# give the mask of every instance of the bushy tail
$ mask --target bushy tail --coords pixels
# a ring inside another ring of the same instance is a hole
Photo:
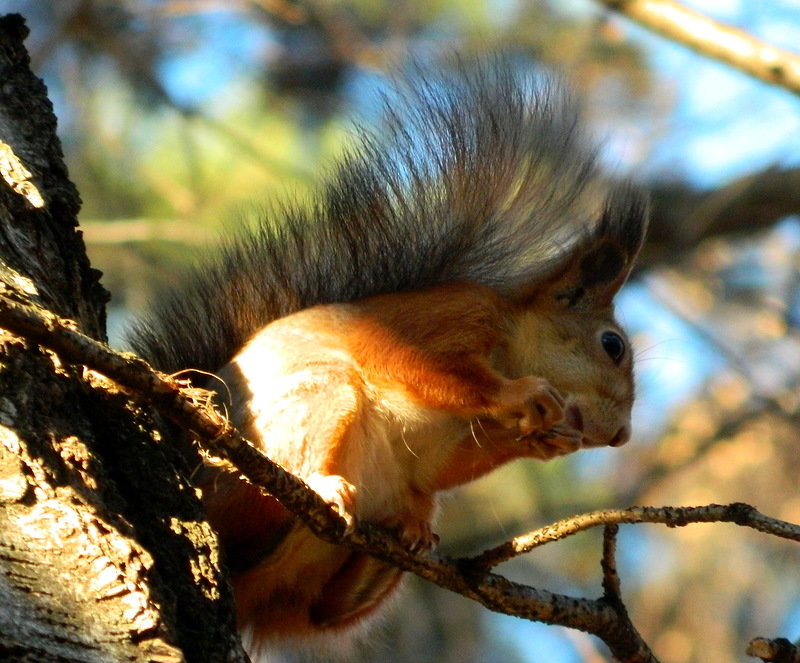
[[[510,62],[499,58],[489,63],[461,63],[450,72],[434,74],[417,69],[399,82],[397,94],[385,100],[384,121],[379,131],[358,130],[354,144],[324,180],[312,206],[284,203],[263,219],[257,228],[226,239],[215,258],[186,275],[183,287],[161,294],[147,317],[138,324],[131,335],[132,346],[165,372],[191,368],[213,371],[225,364],[257,329],[274,319],[316,304],[349,301],[373,294],[409,290],[454,279],[478,281],[508,295],[534,281],[577,242],[594,231],[611,193],[581,132],[576,107],[553,80],[534,80],[518,74]],[[630,191],[624,195],[635,205],[643,204]]]

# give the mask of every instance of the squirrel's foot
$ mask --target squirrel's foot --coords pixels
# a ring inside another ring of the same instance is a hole
[[[427,551],[432,549],[439,543],[439,536],[432,531],[430,522],[407,514],[391,516],[381,521],[381,525],[394,533],[403,547],[414,553]]]
[[[313,490],[327,503],[336,510],[345,522],[345,534],[349,534],[354,530],[356,522],[356,498],[357,490],[350,482],[338,475],[328,475],[320,473],[313,473],[306,481],[309,487]]]
[[[489,409],[488,414],[508,429],[516,427],[521,438],[538,431],[549,430],[564,418],[565,399],[546,379],[528,376],[506,382],[501,388],[495,399],[495,405]]]

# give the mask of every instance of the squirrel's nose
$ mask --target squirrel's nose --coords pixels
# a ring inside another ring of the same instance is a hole
[[[616,447],[624,445],[628,441],[630,437],[630,429],[628,425],[623,425],[609,442],[608,445],[612,447]]]

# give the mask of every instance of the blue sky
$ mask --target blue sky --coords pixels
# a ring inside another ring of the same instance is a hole
[[[678,107],[667,128],[642,125],[636,129],[644,134],[664,132],[652,153],[637,169],[654,178],[670,172],[704,187],[711,187],[772,164],[796,165],[800,159],[800,99],[776,87],[759,82],[654,35],[624,19],[616,18],[628,36],[642,45],[656,74],[656,86],[674,95]],[[636,419],[655,429],[667,419],[671,410],[701,388],[706,377],[719,369],[725,360],[687,325],[656,302],[644,283],[631,285],[619,298],[620,317],[634,335],[646,338],[639,369],[640,396]],[[231,11],[180,19],[199,31],[195,42],[206,47],[176,52],[162,66],[164,81],[176,101],[192,105],[210,102],[226,104],[218,90],[232,75],[246,74],[254,55],[276,47],[270,32],[246,22]],[[687,3],[706,14],[734,23],[775,44],[789,48],[800,43],[800,2],[756,3],[739,0],[692,0]],[[579,660],[561,630],[506,617],[487,615],[497,627],[499,636],[519,645],[520,652],[526,652],[531,663],[574,663]],[[373,74],[362,73],[351,80],[353,93],[359,98],[374,81]],[[643,549],[639,543],[622,552],[624,562],[635,567]],[[597,11],[597,5],[587,0],[572,0],[568,3],[574,11]],[[800,609],[787,616],[786,635],[795,636],[800,616]],[[786,226],[787,241],[800,241],[800,224]],[[623,136],[614,145],[637,140]],[[503,0],[498,7],[510,4]]]
[[[627,36],[644,47],[657,78],[657,86],[672,89],[678,102],[677,111],[663,141],[646,165],[647,172],[657,174],[659,170],[670,169],[703,186],[710,186],[772,163],[791,164],[800,159],[800,100],[789,92],[755,80],[724,65],[699,56],[618,16]],[[209,47],[177,52],[163,63],[162,73],[169,90],[177,101],[192,104],[209,102],[224,103],[225,95],[217,94],[221,84],[246,71],[254,55],[277,48],[270,31],[243,20],[236,12],[221,12],[181,18],[192,31],[198,30],[196,42]],[[792,3],[746,3],[733,0],[695,0],[689,4],[711,16],[737,25],[779,46],[789,47],[800,42],[800,2],[794,21],[787,20],[786,7]],[[570,5],[575,12],[597,12],[597,5],[587,0],[573,0]],[[364,86],[356,79],[352,88],[359,92]]]

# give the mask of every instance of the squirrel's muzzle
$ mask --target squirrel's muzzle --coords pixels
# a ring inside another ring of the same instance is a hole
[[[565,423],[571,428],[582,433],[582,447],[600,447],[604,446],[617,447],[624,445],[630,438],[631,430],[628,422],[621,425],[616,422],[607,422],[603,420],[601,415],[595,414],[590,406],[584,406],[587,411],[586,417],[579,403],[573,400],[567,404],[564,414]]]

